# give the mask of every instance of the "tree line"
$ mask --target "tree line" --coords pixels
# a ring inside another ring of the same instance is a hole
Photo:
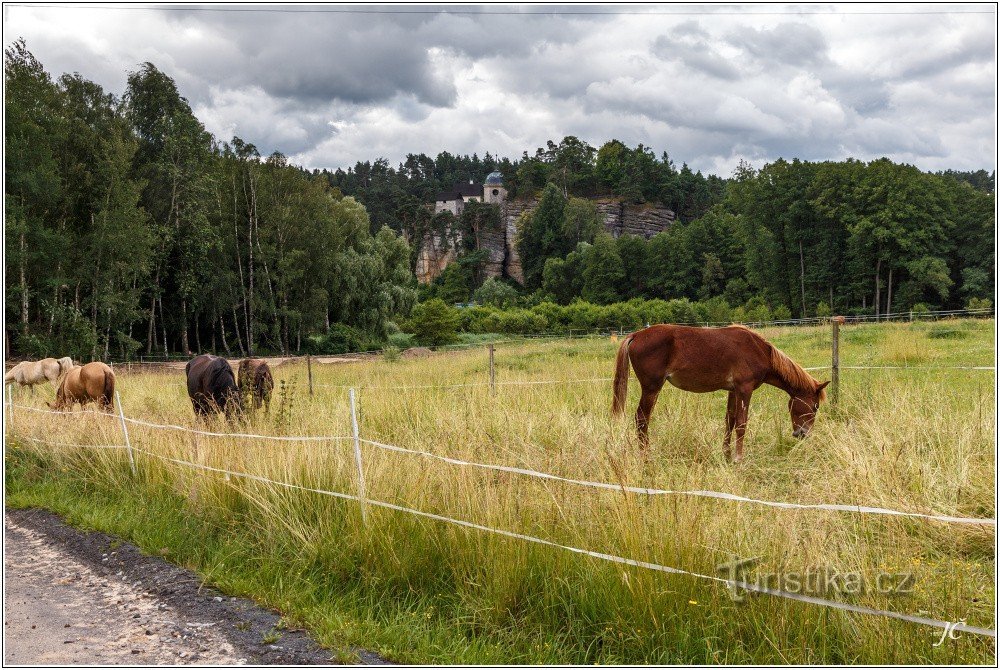
[[[236,137],[222,143],[207,133],[171,79],[149,62],[130,73],[121,100],[76,73],[53,79],[20,40],[5,51],[6,173],[6,333],[8,352],[37,356],[55,353],[94,358],[121,358],[174,352],[213,351],[243,356],[266,352],[324,351],[343,342],[346,330],[355,339],[381,341],[397,315],[408,313],[416,295],[406,240],[386,227],[373,227],[365,206],[289,163],[279,152],[262,158],[255,146]]]

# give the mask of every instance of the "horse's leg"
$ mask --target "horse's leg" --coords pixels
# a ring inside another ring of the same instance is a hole
[[[659,390],[654,391],[643,388],[641,397],[636,414],[636,423],[640,445],[644,450],[648,448],[649,444],[648,439],[648,424],[650,416],[658,398]]]
[[[730,446],[732,433],[736,425],[736,414],[737,404],[736,393],[731,390],[728,394],[726,417],[726,427],[724,441],[724,454],[726,459],[730,460],[732,455]]]
[[[735,392],[736,400],[736,409],[735,422],[736,440],[735,455],[733,459],[734,464],[740,462],[743,458],[743,450],[744,438],[748,417],[748,410],[752,391],[747,391],[743,392]]]

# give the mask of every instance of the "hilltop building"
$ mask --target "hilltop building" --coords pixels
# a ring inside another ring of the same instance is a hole
[[[471,201],[477,201],[501,205],[506,200],[506,191],[502,184],[502,176],[500,172],[493,172],[487,176],[484,184],[478,184],[470,180],[468,184],[462,183],[456,183],[453,187],[438,194],[435,199],[434,213],[437,214],[449,210],[455,217],[460,217],[464,209],[465,204]]]

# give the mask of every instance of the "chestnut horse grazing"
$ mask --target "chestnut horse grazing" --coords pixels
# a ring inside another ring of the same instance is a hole
[[[269,413],[269,408],[274,382],[269,366],[264,359],[248,358],[241,361],[238,367],[238,386],[243,397],[251,399],[254,410],[259,409],[264,404],[265,412]]]
[[[722,328],[704,328],[664,324],[645,328],[624,338],[618,351],[613,386],[612,414],[619,416],[624,412],[630,361],[643,391],[636,414],[636,424],[641,444],[648,447],[648,422],[660,391],[667,380],[676,388],[697,393],[725,390],[728,394],[724,448],[727,457],[738,463],[743,457],[743,443],[751,394],[764,383],[775,386],[790,394],[789,408],[795,437],[805,437],[812,427],[820,402],[825,400],[825,388],[829,382],[819,382],[786,355],[759,335],[745,327],[735,325]],[[735,456],[730,451],[731,433],[736,430]]]
[[[67,372],[58,388],[55,403],[48,403],[51,408],[57,410],[68,409],[72,410],[74,403],[79,402],[83,408],[88,402],[95,401],[101,410],[110,412],[112,408],[115,385],[115,374],[109,366],[101,362],[92,362],[85,365],[73,367]]]

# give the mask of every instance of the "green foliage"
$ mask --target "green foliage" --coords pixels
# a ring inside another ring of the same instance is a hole
[[[992,299],[984,298],[970,298],[964,307],[969,310],[987,310],[992,309],[993,305]]]
[[[587,301],[603,304],[614,302],[621,298],[620,289],[625,278],[625,268],[614,241],[607,233],[601,233],[594,239],[594,243],[584,252],[582,260],[583,287],[581,293],[582,297]]]
[[[518,237],[517,244],[525,280],[525,286],[530,289],[538,288],[542,284],[544,264],[547,258],[561,254],[564,209],[566,201],[559,189],[550,183],[544,190],[538,205],[535,209],[522,215],[518,223]]]
[[[390,346],[399,349],[407,349],[415,346],[415,341],[412,334],[397,332],[389,335],[388,340]]]
[[[323,335],[312,335],[307,340],[307,349],[310,354],[339,354],[364,351],[378,348],[378,343],[371,340],[361,331],[345,324],[332,324],[330,331]]]
[[[509,284],[502,281],[496,278],[490,277],[473,293],[473,300],[479,304],[484,305],[501,308],[506,308],[514,305],[520,295],[517,290]]]
[[[823,318],[832,316],[832,312],[829,306],[826,302],[820,301],[817,305],[815,311],[815,316]]]
[[[459,322],[459,316],[456,309],[451,307],[441,300],[435,298],[415,306],[408,323],[408,328],[414,335],[418,343],[425,346],[440,346],[454,343],[457,339],[457,333]]]

